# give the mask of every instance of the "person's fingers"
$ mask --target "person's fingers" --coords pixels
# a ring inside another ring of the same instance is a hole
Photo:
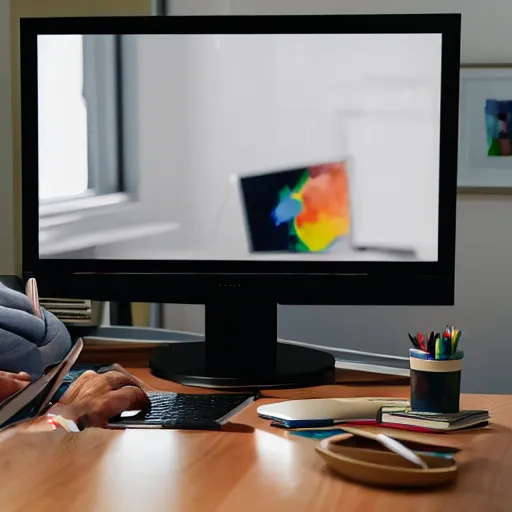
[[[136,379],[130,374],[117,371],[110,371],[100,375],[107,380],[107,381],[112,390],[117,390],[124,387],[129,386],[140,387]]]
[[[14,379],[10,379],[7,381],[1,383],[3,383],[2,388],[5,390],[9,390],[11,394],[20,390],[26,387],[28,384],[27,382]]]
[[[98,374],[91,370],[87,370],[72,382],[64,394],[59,400],[60,403],[67,405],[74,401],[80,396],[89,396],[92,390],[94,390],[97,385]]]
[[[130,375],[116,371],[110,371],[99,374],[93,371],[86,371],[71,384],[59,401],[61,403],[66,405],[79,403],[82,408],[92,410],[103,408],[103,403],[109,396],[110,392],[128,386],[140,388],[137,379]]]
[[[31,377],[28,373],[24,372],[14,373],[10,372],[0,371],[0,377],[7,378],[20,381],[31,381]]]
[[[74,383],[78,382],[82,382],[87,380],[94,379],[96,378],[98,374],[95,371],[91,370],[86,370],[86,371],[79,375],[74,382]]]
[[[123,404],[123,408],[118,414],[125,411],[132,410],[140,410],[144,413],[148,413],[151,408],[151,403],[147,394],[141,388],[134,386],[126,386],[111,393],[114,400],[124,401]]]
[[[125,374],[130,375],[135,381],[140,388],[147,392],[149,391],[153,391],[156,389],[154,388],[135,376],[131,374],[123,367],[117,363],[114,363],[110,368],[111,371],[116,371]]]
[[[10,377],[0,376],[0,402],[7,398],[29,385],[29,382],[17,379]]]
[[[105,427],[110,419],[128,410],[140,410],[146,413],[150,410],[150,400],[139,383],[140,381],[125,371],[120,371],[116,368],[99,374],[91,371],[85,372],[72,384],[58,403],[74,408],[75,415],[82,427]]]
[[[109,393],[102,401],[101,406],[96,408],[85,418],[82,419],[85,426],[98,427],[105,427],[109,420],[119,415],[125,411],[136,410],[140,410],[146,413],[150,410],[150,402],[148,397],[145,392],[138,387],[132,386],[126,386]]]

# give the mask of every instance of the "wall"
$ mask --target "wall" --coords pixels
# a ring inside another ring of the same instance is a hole
[[[512,253],[512,197],[461,195],[458,201],[456,284],[455,307],[430,307],[426,308],[396,307],[281,307],[279,317],[279,333],[281,337],[326,345],[403,355],[407,345],[405,333],[409,330],[424,329],[453,322],[466,330],[465,348],[468,356],[465,362],[463,387],[466,392],[512,393],[509,362],[512,357],[511,329],[512,275],[510,264]],[[384,2],[377,0],[258,0],[232,0],[229,7],[232,14],[334,13],[375,12],[390,12],[463,12],[463,38],[462,59],[463,63],[512,63],[512,55],[509,22],[512,16],[512,4],[506,0],[495,0],[487,2],[460,0],[396,0]],[[202,308],[197,306],[173,306],[166,311],[168,325],[177,328],[200,331],[204,328]],[[188,9],[188,0],[174,0],[175,14],[199,14],[204,5],[198,0]],[[219,14],[226,10],[225,2],[218,2]],[[208,1],[208,9],[212,12],[212,2]]]
[[[176,15],[225,14],[248,15],[291,14],[394,13],[462,13],[463,21],[461,59],[463,63],[512,63],[510,44],[510,21],[512,14],[512,3],[506,0],[412,0],[256,0],[169,0],[170,13]]]
[[[463,18],[462,51],[461,58],[462,62],[478,62],[495,63],[511,61],[509,20],[512,15],[512,4],[506,0],[489,0],[485,2],[478,0],[320,0],[257,0],[231,0],[230,14],[298,14],[313,13],[317,14],[342,13],[422,13],[451,12],[462,13]],[[184,10],[188,0],[177,0]],[[224,4],[222,0],[214,0],[210,3]]]
[[[14,270],[14,232],[13,199],[12,150],[11,107],[10,45],[9,16],[9,0],[0,0],[0,274],[12,274]]]

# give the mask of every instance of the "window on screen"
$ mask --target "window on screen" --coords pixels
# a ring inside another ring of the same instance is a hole
[[[119,100],[118,70],[121,65],[116,36],[76,35],[39,35],[38,42],[39,155],[39,195],[41,202],[70,200],[116,193],[123,191],[123,170],[120,166],[121,139],[122,129],[119,125],[122,104]]]

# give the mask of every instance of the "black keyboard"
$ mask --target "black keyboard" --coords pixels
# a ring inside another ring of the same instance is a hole
[[[119,426],[156,427],[175,429],[188,429],[217,430],[233,416],[256,399],[257,395],[239,394],[182,394],[166,392],[148,392],[151,403],[151,410],[145,417],[139,414],[131,417],[121,417],[114,420],[110,424]]]

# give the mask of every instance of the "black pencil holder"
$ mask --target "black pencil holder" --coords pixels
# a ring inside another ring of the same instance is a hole
[[[411,393],[410,401],[412,410],[425,412],[438,413],[454,413],[459,412],[461,381],[462,363],[463,359],[447,360],[429,360],[410,357],[410,371]]]

